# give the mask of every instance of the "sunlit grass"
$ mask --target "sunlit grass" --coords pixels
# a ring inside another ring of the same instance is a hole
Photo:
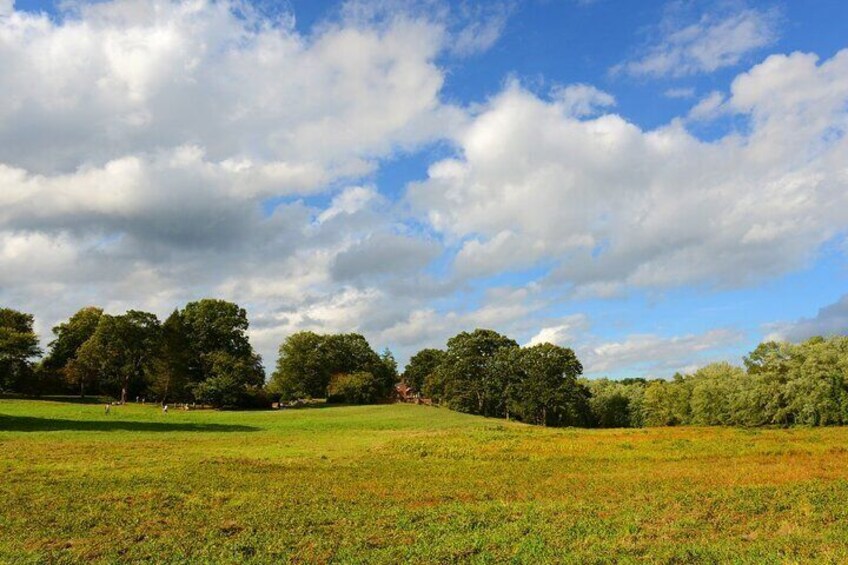
[[[435,408],[406,405],[319,408],[274,412],[162,412],[153,406],[116,407],[108,417],[100,405],[0,399],[0,562],[89,561],[182,561],[433,562],[603,562],[607,561],[710,562],[848,562],[848,428],[792,429],[669,428],[634,430],[554,430],[474,417]]]

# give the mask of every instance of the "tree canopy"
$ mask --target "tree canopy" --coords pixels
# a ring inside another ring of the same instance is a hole
[[[34,319],[32,315],[3,307],[0,311],[0,391],[9,390],[26,390],[30,388],[33,375],[31,359],[41,354],[38,338],[33,329]]]

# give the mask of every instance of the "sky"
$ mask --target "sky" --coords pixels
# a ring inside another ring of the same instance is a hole
[[[796,2],[579,0],[274,2],[268,1],[0,0],[0,304],[32,313],[45,345],[52,326],[89,304],[117,314],[133,307],[165,315],[189,301],[212,296],[234,301],[248,310],[251,341],[272,370],[280,342],[295,331],[362,332],[376,349],[391,348],[402,364],[421,347],[443,347],[450,335],[479,327],[495,329],[525,345],[548,341],[575,349],[589,377],[667,377],[720,359],[736,363],[763,339],[797,340],[848,331],[848,30],[848,3],[838,0]]]

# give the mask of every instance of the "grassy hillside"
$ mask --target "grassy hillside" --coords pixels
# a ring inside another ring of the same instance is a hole
[[[539,562],[653,561],[848,562],[848,428],[753,430],[710,428],[669,428],[634,430],[551,430],[468,416],[434,408],[405,405],[319,408],[272,412],[162,412],[151,406],[116,407],[107,417],[101,405],[48,401],[0,400],[0,562],[157,561],[267,562],[271,559],[310,562]]]

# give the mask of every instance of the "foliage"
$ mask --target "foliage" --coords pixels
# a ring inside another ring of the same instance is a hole
[[[494,331],[485,329],[477,329],[472,332],[463,332],[449,339],[444,358],[431,377],[425,384],[425,390],[436,400],[458,411],[484,415],[497,415],[503,404],[500,387],[501,375],[491,370],[490,363],[495,354],[502,348],[518,348],[517,342]]]
[[[38,338],[33,329],[33,315],[6,308],[0,308],[0,391],[15,390],[22,391],[30,388],[34,374],[31,359],[41,354],[41,350],[38,343]]]
[[[123,315],[115,316],[103,314],[94,333],[78,351],[76,357],[71,363],[70,375],[77,380],[83,394],[86,383],[97,382],[101,390],[125,402],[129,396],[142,393],[151,377],[155,361],[160,350],[161,326],[155,314],[131,310]]]
[[[79,350],[86,341],[93,335],[97,328],[104,311],[99,308],[91,306],[80,309],[69,320],[52,328],[54,338],[49,345],[49,351],[44,361],[45,368],[52,370],[61,371],[76,357]]]
[[[377,378],[370,372],[361,371],[353,373],[340,373],[332,376],[327,391],[327,401],[333,403],[360,404],[372,404],[385,399],[383,395]]]
[[[333,375],[349,375],[363,372],[371,374],[374,380],[375,399],[387,399],[397,379],[397,365],[391,353],[387,351],[381,356],[374,351],[363,336],[355,333],[322,335],[305,331],[292,334],[280,346],[277,367],[272,377],[272,390],[284,400],[291,400],[303,398],[326,398]]]
[[[154,363],[152,378],[150,384],[150,391],[163,402],[182,401],[186,400],[191,396],[190,383],[190,368],[192,350],[182,317],[179,312],[175,310],[162,325],[160,347]]]
[[[257,391],[264,382],[264,374],[259,357],[255,355],[246,358],[235,356],[229,352],[219,351],[209,354],[208,359],[210,369],[209,377],[202,382],[194,386],[194,396],[202,403],[222,407],[252,406],[256,404]]]
[[[427,378],[431,376],[445,357],[445,352],[438,349],[426,348],[421,350],[411,357],[405,368],[403,375],[403,381],[415,391],[421,391]]]
[[[234,358],[250,363],[255,354],[246,334],[249,326],[246,310],[231,302],[217,299],[204,299],[188,303],[180,313],[182,330],[185,334],[185,342],[189,348],[187,370],[189,381],[195,384],[200,383],[211,377],[215,354],[225,353]]]
[[[585,380],[583,384],[590,390],[590,406],[592,425],[604,428],[616,428],[639,427],[643,426],[643,419],[644,381],[612,381],[608,379]]]

